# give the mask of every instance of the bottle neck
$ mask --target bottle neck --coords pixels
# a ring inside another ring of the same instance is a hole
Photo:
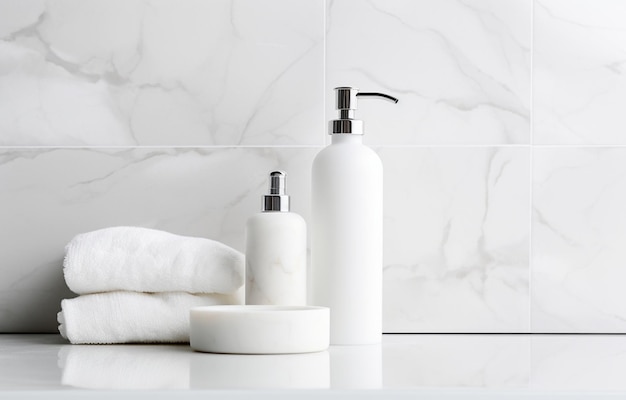
[[[357,134],[332,134],[331,137],[331,143],[334,144],[362,144],[363,142],[363,135]]]

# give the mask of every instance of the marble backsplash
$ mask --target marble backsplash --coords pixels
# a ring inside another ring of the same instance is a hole
[[[326,141],[326,120],[333,116],[332,87],[347,84],[400,97],[400,104],[360,101],[359,115],[366,120],[366,142],[376,149],[385,165],[384,328],[386,332],[626,332],[626,295],[620,286],[626,277],[626,156],[622,136],[626,124],[620,104],[626,101],[626,4],[617,0],[0,0],[0,211],[0,332],[55,332],[60,299],[71,296],[62,279],[63,246],[77,233],[114,225],[136,225],[216,239],[243,251],[245,220],[259,209],[267,172],[278,167],[287,171],[294,210],[309,219],[311,161]]]

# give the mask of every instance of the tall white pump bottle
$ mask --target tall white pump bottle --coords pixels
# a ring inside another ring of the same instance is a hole
[[[311,301],[313,305],[330,307],[331,344],[340,345],[375,344],[382,340],[382,284],[383,262],[383,172],[381,160],[373,150],[363,144],[363,122],[354,118],[358,96],[378,96],[397,102],[393,97],[378,93],[365,93],[350,87],[335,88],[339,118],[330,122],[331,144],[318,153],[313,163],[312,173]]]

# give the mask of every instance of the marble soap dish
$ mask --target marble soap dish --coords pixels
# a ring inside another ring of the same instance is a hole
[[[196,307],[190,310],[190,344],[193,349],[203,352],[237,354],[281,354],[314,352],[326,350],[329,345],[329,309],[325,307],[301,306],[225,305]]]

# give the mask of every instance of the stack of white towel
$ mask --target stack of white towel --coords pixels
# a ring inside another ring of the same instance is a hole
[[[243,254],[221,243],[209,239],[180,236],[157,230],[135,227],[112,227],[78,235],[67,245],[63,269],[67,286],[79,297],[62,300],[58,317],[60,334],[72,343],[90,343],[95,344],[141,342],[189,342],[189,309],[196,306],[227,304],[242,304],[245,262]]]

